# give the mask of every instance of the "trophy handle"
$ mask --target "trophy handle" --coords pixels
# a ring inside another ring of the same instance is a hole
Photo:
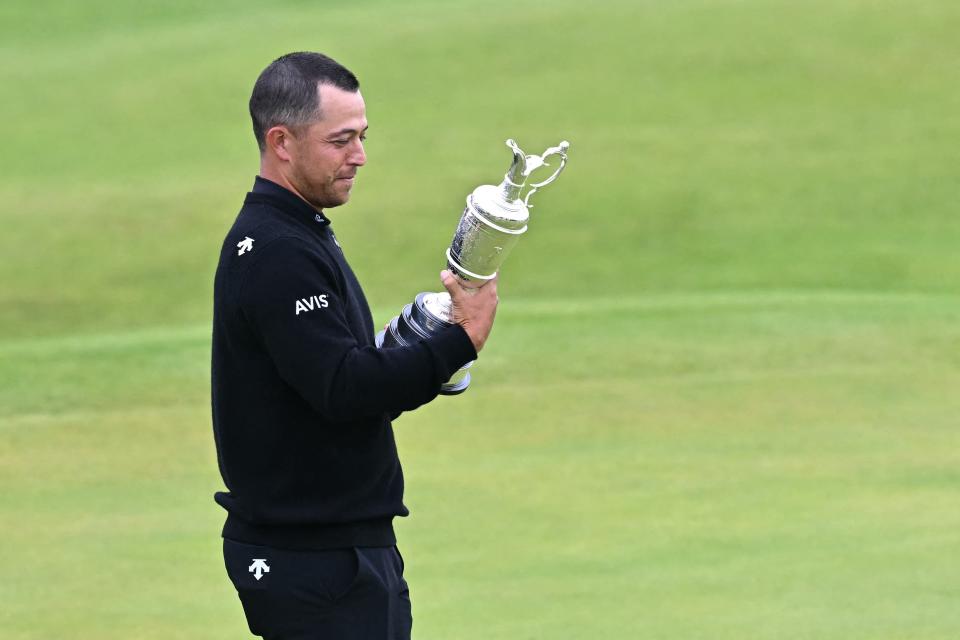
[[[540,188],[555,181],[564,168],[567,160],[566,152],[569,147],[569,141],[562,141],[558,146],[548,148],[540,157],[533,156],[541,161],[539,166],[551,166],[545,160],[549,157],[555,155],[559,155],[561,159],[560,165],[552,175],[540,182],[529,184],[532,188],[527,194],[524,200],[524,204],[529,208],[533,206],[529,204],[530,197]]]

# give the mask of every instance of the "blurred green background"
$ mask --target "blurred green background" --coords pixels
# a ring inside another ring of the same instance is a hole
[[[398,523],[419,638],[731,638],[955,638],[960,636],[960,284],[958,192],[960,185],[960,6],[956,2],[739,0],[494,2],[223,3],[14,0],[0,6],[0,119],[4,131],[0,170],[0,636],[7,638],[240,638],[247,634],[239,603],[221,567],[217,469],[209,416],[209,345],[212,279],[220,246],[258,167],[245,103],[258,72],[283,52],[308,49],[328,53],[358,73],[369,111],[368,158],[349,205],[328,213],[382,324],[419,291],[440,289],[436,274],[467,194],[478,184],[498,181],[510,158],[501,141],[514,136],[529,153],[570,139],[570,164],[561,179],[536,196],[530,228],[502,272],[499,320],[466,395],[440,400],[396,422],[412,517]]]

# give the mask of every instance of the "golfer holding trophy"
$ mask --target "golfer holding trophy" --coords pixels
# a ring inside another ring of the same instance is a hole
[[[564,141],[538,155],[526,155],[511,138],[505,142],[513,153],[511,165],[499,186],[481,185],[470,194],[451,243],[446,252],[447,268],[458,277],[460,286],[467,290],[474,289],[495,277],[500,267],[527,228],[529,219],[530,197],[540,188],[556,180],[566,164],[569,143]],[[404,306],[400,314],[392,319],[385,329],[376,335],[376,347],[385,349],[409,345],[427,337],[453,324],[451,296],[447,293],[424,292],[417,295],[414,301]],[[457,371],[441,388],[440,394],[453,395],[461,393],[471,384],[470,362]],[[559,166],[544,180],[526,185],[527,179],[539,168],[550,165],[547,160],[555,156],[559,158]]]

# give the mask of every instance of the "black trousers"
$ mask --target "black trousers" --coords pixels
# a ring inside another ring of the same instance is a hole
[[[403,561],[396,547],[363,547],[318,551],[294,551],[247,544],[224,539],[224,556],[227,572],[237,590],[251,633],[269,640],[409,640],[412,626],[411,606],[408,587],[403,577]]]

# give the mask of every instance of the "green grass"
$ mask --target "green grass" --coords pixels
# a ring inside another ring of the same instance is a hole
[[[960,219],[957,214],[960,90],[955,82],[960,10],[954,3],[733,1],[477,2],[220,4],[12,2],[0,7],[0,116],[6,124],[0,167],[0,530],[4,561],[0,611],[2,638],[239,638],[247,634],[240,607],[223,570],[218,537],[223,514],[211,497],[220,488],[209,418],[209,336],[212,276],[220,241],[257,169],[245,106],[255,75],[275,56],[297,48],[327,51],[358,72],[369,109],[368,161],[350,205],[329,213],[382,324],[418,291],[432,289],[466,193],[506,170],[508,136],[535,152],[566,138],[572,144],[568,172],[536,197],[530,229],[503,270],[499,319],[467,395],[440,400],[396,422],[412,517],[397,523],[414,602],[416,638],[952,639],[960,635],[960,396]]]

